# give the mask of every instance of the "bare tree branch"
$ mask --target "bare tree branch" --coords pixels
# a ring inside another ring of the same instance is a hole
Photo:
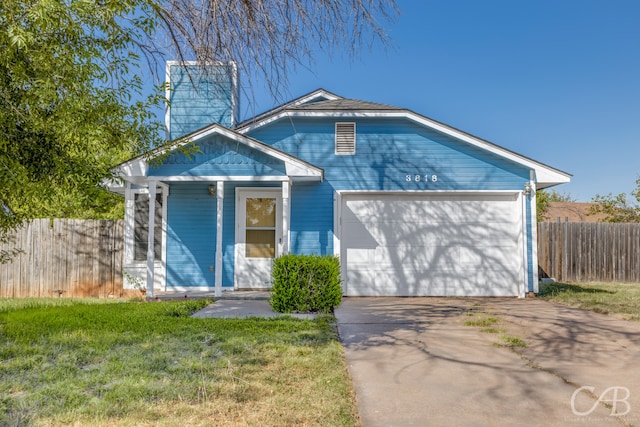
[[[377,41],[387,47],[389,40],[381,24],[395,20],[398,10],[394,0],[167,0],[152,4],[159,18],[170,49],[179,61],[196,59],[203,62],[228,61],[236,62],[243,76],[256,77],[264,81],[274,100],[278,101],[287,95],[288,72],[297,66],[307,67],[313,64],[313,52],[318,49],[331,53],[336,52],[345,53],[353,58],[365,47],[370,49]]]

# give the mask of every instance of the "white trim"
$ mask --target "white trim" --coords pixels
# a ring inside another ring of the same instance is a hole
[[[380,195],[411,194],[442,194],[440,195],[454,194],[458,195],[463,194],[467,194],[471,195],[475,194],[490,195],[494,194],[499,195],[510,194],[517,195],[521,192],[517,190],[335,190],[339,195],[362,194]]]
[[[143,177],[160,181],[202,181],[235,180],[256,180],[255,177],[193,176],[148,176],[149,168],[148,158],[152,158],[159,154],[172,151],[181,147],[186,144],[214,134],[220,135],[242,144],[281,161],[285,164],[285,173],[289,176],[304,179],[313,179],[322,181],[324,176],[324,170],[282,151],[276,149],[259,141],[236,132],[218,124],[213,124],[208,127],[180,139],[169,146],[156,149],[144,156],[139,156],[121,164],[113,169],[123,179],[134,182],[139,182],[136,177]],[[274,179],[269,177],[260,177],[260,181],[266,178],[270,180],[278,180],[289,179],[285,176]]]
[[[246,195],[259,194],[264,193],[269,195],[264,197],[274,197],[276,201],[275,252],[274,259],[282,254],[283,222],[283,189],[280,187],[235,187],[235,217],[234,262],[234,289],[241,289],[254,287],[259,288],[263,287],[247,283],[239,283],[240,278],[238,265],[239,266],[240,259],[245,257],[239,255],[244,248],[245,235],[242,233],[246,219],[246,207],[240,202],[241,196]]]
[[[123,271],[131,275],[135,279],[137,278],[146,283],[146,279],[136,273],[147,266],[147,260],[134,260],[134,242],[135,194],[149,194],[149,188],[131,188],[131,183],[127,182],[125,189],[125,209],[124,232],[124,248]],[[166,286],[167,231],[167,212],[168,206],[169,186],[163,183],[157,182],[157,186],[162,195],[162,203],[161,244],[162,260],[154,260],[154,277],[156,288],[162,291]],[[126,275],[124,279],[125,285],[125,289],[132,289]]]
[[[344,98],[323,89],[319,89],[315,91],[286,103],[253,117],[253,118],[247,120],[245,125],[237,128],[236,130],[241,133],[245,133],[271,122],[270,117],[280,111],[286,110],[288,108],[295,107],[302,105],[319,98],[323,98],[327,100],[336,100]]]
[[[525,298],[528,291],[528,249],[527,222],[526,204],[528,203],[527,195],[526,195],[523,190],[520,194],[521,201],[520,205],[521,209],[522,233],[522,242],[521,244],[522,252],[521,256],[523,261],[522,267],[523,273],[523,285],[520,294],[517,296],[520,298]]]
[[[335,191],[334,194],[334,233],[333,237],[334,245],[334,256],[340,258],[341,254],[342,218],[342,200],[344,191]],[[346,264],[340,260],[340,271],[342,286],[342,291],[343,295],[347,295],[347,281],[345,280],[347,272],[346,271]],[[348,191],[346,194],[357,193],[354,191]]]
[[[531,207],[531,227],[532,235],[531,239],[532,251],[533,292],[537,294],[539,291],[539,278],[538,269],[539,269],[537,245],[538,240],[537,237],[537,212],[536,208],[537,204],[537,200],[535,178],[533,171],[532,170],[530,183],[531,189],[531,194],[529,202]]]
[[[223,219],[224,185],[224,181],[217,181],[216,186],[217,207],[216,216],[217,220],[216,231],[215,268],[214,282],[215,288],[215,296],[220,298],[222,291],[223,255],[222,251],[223,249],[223,244],[222,240],[223,236]]]
[[[290,229],[291,207],[290,201],[291,195],[291,185],[290,181],[283,181],[282,184],[282,240],[283,240],[281,245],[280,254],[288,254],[290,250]]]
[[[169,293],[174,292],[215,292],[215,287],[201,286],[168,286],[165,291]],[[222,289],[225,292],[230,291],[233,289],[226,287]]]
[[[289,177],[285,175],[279,176],[156,176],[144,177],[142,178],[154,179],[165,182],[193,182],[224,181],[285,181],[289,180]]]
[[[319,89],[309,94],[303,96],[291,102],[284,105],[285,108],[293,106],[297,106],[302,105],[319,98],[324,98],[328,100],[333,100],[342,99],[342,97],[336,95],[323,89]]]
[[[286,110],[275,114],[259,122],[238,129],[238,133],[245,133],[283,118],[297,118],[301,117],[345,119],[366,118],[404,118],[451,136],[487,151],[522,165],[530,169],[534,169],[539,183],[550,185],[570,182],[570,175],[498,146],[471,135],[408,110],[364,111],[290,111]]]
[[[148,239],[147,246],[148,244],[147,253],[147,272],[146,279],[147,298],[154,298],[154,291],[155,283],[154,285],[155,263],[155,241],[154,237],[155,231],[155,200],[156,196],[157,182],[152,180],[149,184],[148,190],[149,194],[148,213]]]

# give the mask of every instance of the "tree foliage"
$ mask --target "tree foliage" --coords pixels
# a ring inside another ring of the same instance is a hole
[[[25,1],[5,0],[0,6],[0,203],[7,208],[0,215],[0,229],[5,230],[25,219],[53,214],[74,216],[73,205],[81,205],[89,199],[104,201],[107,197],[96,187],[114,165],[156,143],[158,132],[147,106],[160,102],[158,96],[139,102],[143,80],[129,70],[140,61],[134,51],[141,51],[137,39],[155,30],[155,21],[139,17],[139,11],[149,8],[144,1],[123,2],[36,0]],[[62,205],[70,212],[59,212]]]
[[[142,75],[158,69],[167,55],[171,59],[211,61],[235,61],[245,76],[262,78],[275,96],[282,93],[290,68],[311,63],[315,49],[336,50],[346,46],[349,53],[353,53],[374,40],[385,38],[380,22],[393,17],[397,12],[393,0],[235,0],[194,2],[189,0],[5,0],[0,3],[0,208],[0,234],[29,218],[48,216],[114,217],[122,214],[118,201],[97,186],[114,165],[159,144],[160,126],[152,115],[152,107],[163,103],[161,88],[145,99]]]
[[[592,201],[594,204],[589,210],[588,215],[605,214],[604,222],[621,223],[636,223],[640,222],[640,177],[636,179],[636,189],[629,194],[635,201],[635,202],[624,193],[616,195],[611,194],[605,195],[596,194]]]

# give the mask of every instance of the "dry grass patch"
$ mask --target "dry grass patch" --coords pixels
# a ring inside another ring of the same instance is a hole
[[[627,320],[640,321],[640,284],[604,283],[553,283],[551,284],[541,284],[539,297],[562,304],[610,315]]]
[[[33,425],[210,426],[358,425],[358,420],[353,391],[332,316],[325,316],[312,321],[289,318],[267,319],[194,319],[189,316],[208,302],[190,301],[142,303],[124,302],[107,304],[31,302],[23,308],[0,299],[0,425]]]

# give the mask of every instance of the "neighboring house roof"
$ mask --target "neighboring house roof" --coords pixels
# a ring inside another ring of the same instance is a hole
[[[364,101],[342,98],[323,89],[319,89],[291,102],[282,105],[239,124],[235,129],[242,134],[247,133],[280,119],[287,117],[318,117],[349,118],[374,117],[385,118],[404,118],[465,142],[526,167],[535,171],[535,180],[538,190],[556,185],[569,182],[572,175],[470,134],[407,109]]]
[[[601,222],[606,218],[605,214],[601,213],[594,215],[588,215],[589,210],[595,203],[581,202],[550,202],[542,220],[549,222]]]
[[[146,180],[149,169],[149,163],[153,159],[178,149],[190,143],[194,143],[208,136],[216,134],[223,136],[284,162],[288,176],[304,179],[322,180],[324,176],[323,169],[259,141],[215,123],[186,135],[178,140],[122,163],[112,169],[117,175],[131,182],[143,184]],[[121,192],[122,186],[112,181],[105,183],[114,191]],[[189,177],[188,180],[200,180],[204,181],[211,180],[213,177]],[[171,180],[171,177],[153,177],[159,180]],[[179,180],[185,180],[184,176]]]

